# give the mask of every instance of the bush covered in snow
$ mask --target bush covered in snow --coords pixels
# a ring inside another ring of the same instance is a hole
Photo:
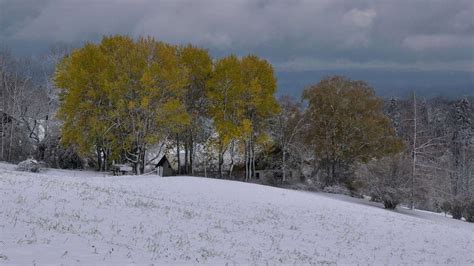
[[[395,209],[407,196],[410,190],[409,186],[411,177],[408,158],[402,154],[391,156],[377,160],[373,160],[366,164],[360,166],[356,172],[357,180],[361,185],[365,193],[372,196],[372,198],[382,201],[386,209]]]
[[[441,209],[445,214],[445,215],[451,211],[451,203],[448,201],[444,201],[440,207]]]
[[[452,202],[451,210],[450,213],[451,213],[453,218],[456,219],[461,219],[463,215],[464,208],[464,204],[462,200],[456,199]]]
[[[466,220],[466,221],[470,222],[474,222],[474,199],[472,199],[466,203],[464,210],[464,216]]]
[[[317,191],[321,191],[321,187],[319,184],[309,183],[297,183],[295,184],[290,184],[281,186],[281,187],[289,189],[304,191],[311,191],[315,192]]]
[[[28,159],[19,163],[16,169],[17,170],[19,171],[32,172],[36,173],[40,171],[41,166],[40,165],[37,160],[32,159]]]
[[[340,194],[351,196],[352,193],[351,192],[346,186],[342,185],[331,185],[333,186],[328,186],[323,189],[323,191],[327,193]]]

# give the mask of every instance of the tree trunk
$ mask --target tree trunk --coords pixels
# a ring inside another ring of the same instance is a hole
[[[104,172],[107,172],[108,170],[108,151],[105,147],[103,150],[104,158],[103,162],[104,168]]]
[[[176,153],[177,159],[177,168],[178,166],[177,172],[179,176],[181,174],[181,170],[180,153],[180,148],[179,135],[178,133],[176,137],[177,139],[176,138],[177,146],[177,155]]]
[[[190,147],[189,145],[190,151],[190,172],[194,177],[194,139],[192,134],[191,133],[190,140]]]
[[[413,158],[412,167],[411,190],[410,197],[411,204],[410,205],[410,209],[414,209],[415,202],[414,197],[415,182],[416,168],[416,150],[417,130],[417,114],[416,97],[415,92],[413,92],[414,110],[414,120],[413,118],[414,123],[413,140],[413,145],[412,150],[413,148],[412,154]]]
[[[232,178],[232,174],[234,165],[234,152],[235,144],[233,140],[231,143],[231,148],[230,152],[231,156],[231,161],[229,169],[229,173],[228,177],[231,178]]]
[[[249,141],[245,141],[245,181],[247,182],[249,181],[250,173],[250,166],[249,161],[250,163],[249,149]]]
[[[100,147],[96,147],[97,158],[97,162],[98,166],[97,165],[98,171],[100,171],[102,170],[102,162],[101,149]]]
[[[53,160],[53,164],[56,168],[57,164],[57,160],[56,153],[57,153],[56,149],[52,149],[52,152],[51,152]],[[99,170],[100,172],[100,167]]]
[[[185,139],[184,144],[185,155],[185,159],[184,174],[188,175],[188,154],[189,156],[188,149],[189,149],[188,145],[188,141],[189,140]]]
[[[207,177],[207,157],[204,162],[204,176]]]
[[[253,178],[255,178],[255,151],[253,137],[253,132],[252,132],[249,139],[249,180]]]
[[[327,156],[326,163],[325,162],[326,166],[327,178],[324,183],[325,183],[325,185],[326,187],[329,183],[330,177],[331,179],[331,175],[330,164],[329,159]]]
[[[219,144],[219,153],[218,164],[219,178],[222,178],[223,176],[222,170],[223,160],[223,149],[222,144]]]
[[[332,172],[331,179],[331,184],[337,183],[336,182],[336,163],[337,162],[333,161],[331,167]]]
[[[222,165],[221,160],[222,162],[222,156],[221,152],[219,152],[218,159],[218,166],[219,178],[222,178]]]
[[[15,126],[14,126],[15,124],[13,120],[11,124],[10,136],[10,140],[8,154],[8,161],[11,162],[12,162],[12,154],[13,142],[14,130]]]
[[[282,183],[281,181],[282,185],[285,181],[286,183],[286,158],[285,149],[282,149],[282,168],[281,166],[282,170]]]
[[[251,178],[254,179],[255,179],[256,164],[255,159],[255,145],[253,140],[252,138],[251,147],[251,159],[252,157],[251,161],[252,165],[251,166]]]
[[[145,173],[146,155],[146,149],[144,148],[142,148],[140,154],[140,174],[144,174]]]
[[[2,161],[6,160],[4,158],[4,136],[5,128],[6,130],[5,124],[3,120],[3,113],[1,119],[1,130],[0,134],[1,139],[0,156],[0,160]]]
[[[138,168],[138,164],[139,163],[135,162],[133,164],[133,171],[135,175],[138,175],[139,171]]]
[[[0,119],[0,136],[1,140],[0,155],[0,161],[4,161],[4,138],[5,126],[4,117],[4,113],[2,113]],[[5,98],[6,98],[3,92],[2,93],[2,106],[1,110],[4,112],[6,110],[5,105]]]

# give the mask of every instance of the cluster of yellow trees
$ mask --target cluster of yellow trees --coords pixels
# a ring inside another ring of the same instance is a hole
[[[184,148],[184,162],[179,162],[181,156],[177,156],[179,174],[192,174],[194,148],[196,144],[206,142],[216,156],[218,172],[222,177],[225,153],[230,155],[229,171],[232,176],[235,158],[244,158],[246,181],[255,174],[256,146],[267,140],[266,136],[272,135],[274,144],[282,154],[282,169],[286,169],[286,156],[292,156],[290,147],[296,147],[294,141],[313,150],[310,157],[318,163],[320,169],[325,169],[331,182],[338,181],[337,169],[360,161],[366,162],[372,158],[398,152],[402,148],[401,140],[396,137],[389,120],[382,112],[382,101],[365,82],[352,80],[342,77],[329,77],[306,89],[302,98],[308,105],[304,108],[291,108],[285,111],[285,103],[281,108],[275,96],[277,86],[272,65],[265,60],[253,55],[238,57],[233,55],[213,60],[207,50],[190,45],[179,46],[157,41],[149,37],[136,40],[126,36],[108,36],[97,44],[89,43],[65,57],[56,67],[55,84],[61,90],[58,117],[64,121],[61,134],[63,144],[76,146],[83,154],[96,153],[98,168],[105,171],[112,161],[127,162],[133,165],[136,173],[143,173],[147,164],[147,153],[153,145],[160,143],[171,143],[179,155]],[[272,122],[280,128],[268,127]]]
[[[255,143],[263,133],[263,121],[278,112],[278,104],[275,98],[276,84],[272,66],[268,62],[253,55],[240,58],[232,55],[213,61],[208,51],[191,45],[179,46],[157,41],[149,37],[136,40],[126,36],[110,36],[103,38],[99,44],[88,43],[84,47],[75,50],[57,65],[55,76],[55,85],[61,89],[58,117],[64,121],[62,132],[62,143],[75,146],[83,153],[96,152],[99,168],[105,171],[112,160],[127,161],[133,164],[137,173],[143,173],[146,163],[146,153],[151,146],[171,138],[176,141],[177,154],[183,146],[187,157],[182,164],[192,166],[192,157],[194,142],[205,121],[211,121],[217,134],[214,143],[219,156],[219,172],[222,172],[223,158],[224,153],[238,144],[243,146],[246,160],[247,176],[255,169]]]

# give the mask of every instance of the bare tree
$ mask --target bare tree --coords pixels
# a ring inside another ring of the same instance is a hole
[[[281,111],[274,119],[273,124],[272,122],[273,127],[271,130],[272,136],[281,152],[281,158],[282,182],[286,182],[287,178],[287,169],[289,161],[295,161],[298,157],[297,148],[295,149],[297,142],[305,128],[305,119],[301,109],[302,109],[300,104],[290,97],[284,96],[279,99]]]
[[[426,189],[432,182],[432,172],[437,170],[437,162],[442,153],[442,149],[446,144],[446,134],[440,134],[434,130],[429,122],[427,102],[422,105],[418,102],[415,91],[413,93],[413,97],[411,103],[411,112],[407,109],[407,115],[409,118],[404,120],[409,122],[408,127],[405,131],[406,133],[405,139],[410,143],[409,147],[409,151],[411,155],[410,205],[411,209],[415,208],[417,196],[419,198],[423,194],[422,189]]]
[[[0,79],[1,85],[0,89],[2,97],[2,113],[7,115],[13,122],[7,124],[2,123],[1,159],[8,161],[17,161],[21,159],[21,153],[20,149],[25,148],[26,145],[20,145],[22,136],[20,129],[20,123],[24,114],[25,101],[27,92],[31,77],[24,72],[24,67],[27,62],[18,60],[11,55],[8,50],[0,51]]]

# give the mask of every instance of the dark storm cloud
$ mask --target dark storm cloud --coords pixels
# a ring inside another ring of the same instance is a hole
[[[129,34],[135,37],[142,35],[152,35],[159,39],[175,43],[193,43],[209,48],[216,54],[233,52],[238,54],[257,53],[271,60],[279,69],[296,71],[335,68],[369,68],[447,70],[462,70],[473,71],[474,52],[474,1],[453,0],[449,1],[433,0],[418,1],[406,0],[397,1],[353,0],[263,0],[255,1],[205,0],[201,1],[101,0],[0,0],[0,40],[15,47],[35,43],[78,42],[89,40],[98,40],[102,34]]]
[[[12,34],[14,34],[24,26],[28,24],[40,14],[41,9],[48,1],[12,1],[0,0],[0,34],[3,38],[7,37]]]

